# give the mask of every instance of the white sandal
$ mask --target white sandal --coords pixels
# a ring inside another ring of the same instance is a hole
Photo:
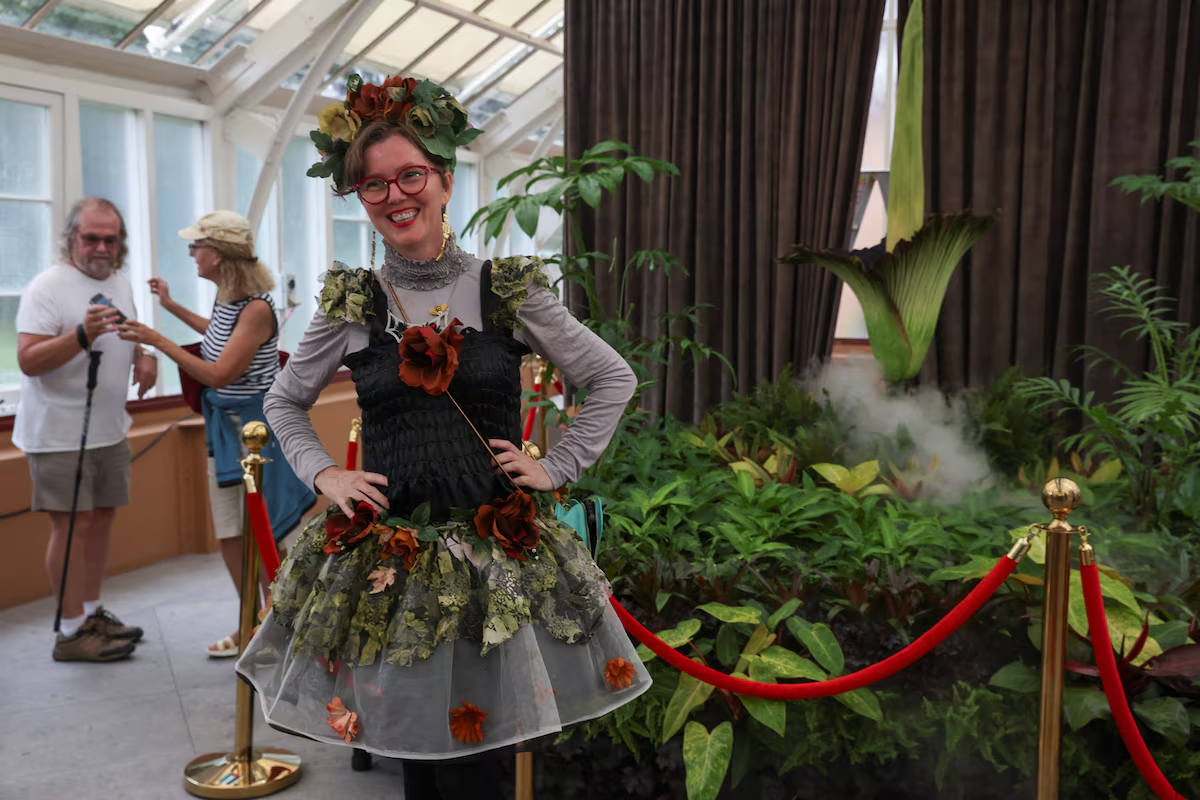
[[[223,658],[236,657],[239,653],[239,646],[237,641],[231,636],[226,636],[221,639],[209,645],[207,649],[207,655],[211,658]]]

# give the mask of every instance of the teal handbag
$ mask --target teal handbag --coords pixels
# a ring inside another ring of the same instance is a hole
[[[576,500],[569,501],[566,506],[556,503],[555,508],[556,519],[574,529],[582,539],[592,558],[596,559],[603,533],[603,511],[601,499],[593,496],[582,501]]]

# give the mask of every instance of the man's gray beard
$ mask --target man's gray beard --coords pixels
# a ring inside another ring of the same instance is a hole
[[[115,270],[115,260],[109,259],[93,265],[90,260],[85,260],[81,263],[76,264],[77,268],[82,272],[92,278],[101,281],[107,279]]]

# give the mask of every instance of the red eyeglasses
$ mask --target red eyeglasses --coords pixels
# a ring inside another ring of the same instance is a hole
[[[359,197],[366,203],[377,204],[385,201],[390,193],[390,185],[395,184],[402,193],[409,196],[420,194],[427,185],[429,174],[439,172],[435,168],[422,165],[409,165],[401,168],[393,179],[388,179],[374,175],[367,176],[357,183],[354,188]]]

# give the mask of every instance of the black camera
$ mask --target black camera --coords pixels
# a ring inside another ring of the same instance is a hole
[[[109,298],[99,292],[90,299],[89,303],[107,306],[116,310],[118,315],[117,324],[122,325],[126,323],[127,319],[123,313],[117,308]]]

